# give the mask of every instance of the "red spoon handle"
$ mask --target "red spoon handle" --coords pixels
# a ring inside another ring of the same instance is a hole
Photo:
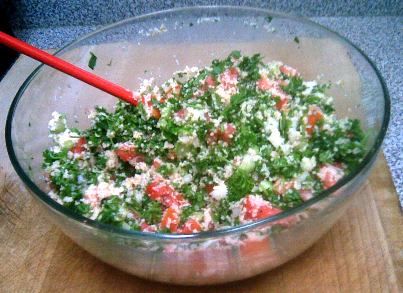
[[[28,44],[5,33],[0,31],[0,43],[21,53],[39,61],[80,80],[99,89],[125,101],[136,106],[138,102],[133,97],[133,93],[129,90],[82,69],[42,50],[34,47]]]

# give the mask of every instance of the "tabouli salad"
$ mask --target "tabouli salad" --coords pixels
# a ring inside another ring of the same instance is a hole
[[[360,163],[364,155],[364,136],[358,120],[336,118],[331,96],[325,95],[329,85],[303,80],[297,70],[280,62],[263,63],[261,55],[244,56],[237,50],[222,60],[214,60],[210,66],[201,69],[187,67],[158,87],[152,79],[144,80],[139,90],[133,94],[138,107],[119,101],[112,112],[98,106],[89,115],[91,125],[86,131],[68,127],[65,115],[55,112],[49,124],[50,135],[56,144],[43,152],[44,167],[51,190],[49,195],[61,204],[88,218],[127,229],[150,232],[181,233],[187,234],[220,229],[268,217],[297,206],[313,197],[317,193],[332,186]]]

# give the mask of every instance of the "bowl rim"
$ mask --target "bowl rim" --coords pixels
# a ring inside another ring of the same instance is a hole
[[[168,14],[190,12],[194,11],[205,12],[213,12],[219,10],[234,10],[243,11],[249,13],[257,12],[269,16],[290,19],[317,27],[328,32],[339,41],[344,42],[355,49],[368,63],[374,71],[381,85],[384,95],[384,110],[382,124],[380,129],[372,146],[358,167],[340,180],[332,187],[321,192],[311,199],[298,206],[267,218],[252,222],[219,230],[188,234],[177,234],[146,232],[129,230],[102,223],[85,217],[58,203],[52,199],[33,182],[20,164],[14,151],[12,139],[12,128],[13,120],[19,101],[27,88],[44,65],[42,64],[35,68],[23,83],[16,94],[12,102],[7,115],[5,131],[5,138],[7,151],[13,167],[26,186],[35,194],[37,198],[56,212],[60,213],[77,222],[90,228],[98,229],[124,237],[135,237],[149,239],[174,240],[215,238],[227,235],[239,233],[251,229],[292,216],[301,211],[326,198],[333,193],[350,182],[358,175],[371,166],[381,146],[387,131],[390,118],[390,107],[391,105],[389,93],[385,82],[379,71],[371,59],[359,48],[346,38],[340,35],[336,32],[322,25],[303,17],[274,12],[265,9],[241,6],[192,6],[163,10],[132,17],[104,26],[89,33],[69,43],[57,50],[54,54],[55,55],[84,40],[103,31],[131,22],[144,20],[144,19]]]

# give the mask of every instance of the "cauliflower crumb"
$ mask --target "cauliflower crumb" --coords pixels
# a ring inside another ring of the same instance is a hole
[[[303,157],[301,161],[301,167],[304,171],[308,172],[313,170],[315,168],[316,164],[316,159],[314,156],[311,158]]]
[[[226,198],[228,191],[228,190],[224,182],[222,180],[217,186],[216,184],[213,188],[213,190],[210,194],[214,199],[218,201],[222,199]]]
[[[105,155],[107,159],[106,166],[109,169],[114,169],[118,167],[119,163],[118,157],[117,156],[115,152],[109,150],[105,152]]]

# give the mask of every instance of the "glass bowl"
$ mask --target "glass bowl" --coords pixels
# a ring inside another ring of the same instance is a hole
[[[212,59],[225,56],[233,50],[241,50],[244,54],[261,53],[267,60],[280,60],[298,69],[306,80],[313,79],[335,83],[330,92],[335,98],[336,113],[340,117],[359,118],[367,135],[367,154],[359,167],[332,187],[297,207],[277,215],[251,223],[218,231],[187,235],[159,234],[124,230],[85,218],[58,204],[47,195],[48,189],[41,168],[43,150],[50,146],[47,124],[53,111],[64,112],[75,127],[87,127],[89,123],[87,117],[89,109],[99,104],[110,109],[117,99],[53,69],[42,65],[35,69],[19,90],[8,113],[6,128],[6,144],[13,166],[45,213],[76,243],[103,261],[134,275],[147,279],[170,283],[197,285],[220,283],[243,279],[277,267],[303,252],[322,236],[342,214],[367,175],[376,158],[386,131],[389,119],[390,102],[386,87],[373,63],[355,46],[337,34],[308,20],[274,13],[259,9],[227,7],[197,7],[163,11],[125,20],[105,27],[77,40],[58,51],[56,55],[86,69],[91,51],[98,57],[94,72],[133,90],[139,85],[140,79],[154,77],[157,82],[165,80],[175,71],[188,66],[207,65]]]

